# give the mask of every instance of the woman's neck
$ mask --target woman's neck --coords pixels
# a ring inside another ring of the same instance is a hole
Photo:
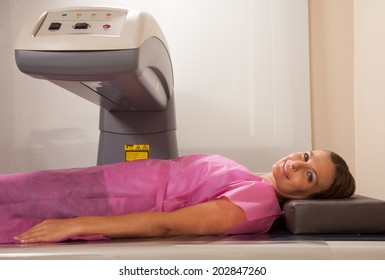
[[[276,187],[276,182],[275,182],[273,174],[271,172],[263,175],[261,177],[270,183],[273,187],[277,198],[279,202],[280,204],[288,199],[284,197],[279,193],[277,192]]]
[[[267,173],[261,176],[263,178],[274,186],[274,188],[276,187],[276,183],[272,174],[273,173]]]

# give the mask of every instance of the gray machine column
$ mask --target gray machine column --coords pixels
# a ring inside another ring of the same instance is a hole
[[[165,159],[177,157],[178,153],[176,131],[175,107],[174,98],[171,98],[168,103],[167,109],[163,111],[153,112],[112,112],[101,108],[100,113],[100,134],[98,156],[98,164],[112,163],[117,161],[128,161],[134,159],[145,158],[147,152],[149,158],[154,158]]]

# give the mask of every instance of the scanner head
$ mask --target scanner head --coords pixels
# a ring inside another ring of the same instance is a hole
[[[147,13],[139,11],[114,8],[90,7],[76,7],[54,10],[46,12],[36,21],[28,21],[21,30],[16,43],[15,51],[16,63],[21,71],[36,78],[48,80],[96,104],[109,111],[161,111],[166,109],[173,93],[173,73],[167,43],[159,26],[152,16]]]

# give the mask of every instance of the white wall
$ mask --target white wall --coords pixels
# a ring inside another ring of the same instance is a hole
[[[356,175],[358,184],[364,194],[380,198],[385,199],[385,187],[382,179],[385,169],[385,76],[385,2],[381,0],[355,0],[354,14],[355,22],[355,100],[356,146],[356,162],[357,170]]]
[[[1,95],[0,109],[0,173],[5,171],[14,169],[15,165],[14,164],[13,158],[9,158],[11,154],[7,152],[13,150],[14,120],[14,102],[13,79],[12,71],[14,62],[11,51],[13,46],[12,45],[11,26],[9,13],[10,7],[8,1],[2,1],[0,7],[0,23],[4,28],[0,30],[0,46],[2,61],[0,64],[0,97]]]
[[[97,1],[98,5],[118,6],[146,10],[157,19],[164,32],[169,44],[174,68],[178,127],[177,132],[181,155],[191,153],[218,153],[232,158],[248,166],[251,170],[260,172],[267,171],[275,160],[288,152],[307,149],[311,146],[309,93],[307,0],[257,0],[205,0],[133,0],[129,1]],[[31,78],[18,71],[13,58],[13,47],[16,36],[25,19],[31,16],[37,17],[45,10],[70,6],[93,5],[96,1],[0,0],[2,29],[0,49],[4,58],[0,66],[1,104],[0,173],[30,170],[90,165],[95,165],[98,139],[98,107],[48,82]]]

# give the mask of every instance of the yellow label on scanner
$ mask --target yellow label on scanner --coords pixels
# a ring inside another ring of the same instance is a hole
[[[150,149],[150,145],[146,144],[136,144],[132,145],[125,145],[125,161],[130,161],[144,159],[148,159],[149,157]]]

